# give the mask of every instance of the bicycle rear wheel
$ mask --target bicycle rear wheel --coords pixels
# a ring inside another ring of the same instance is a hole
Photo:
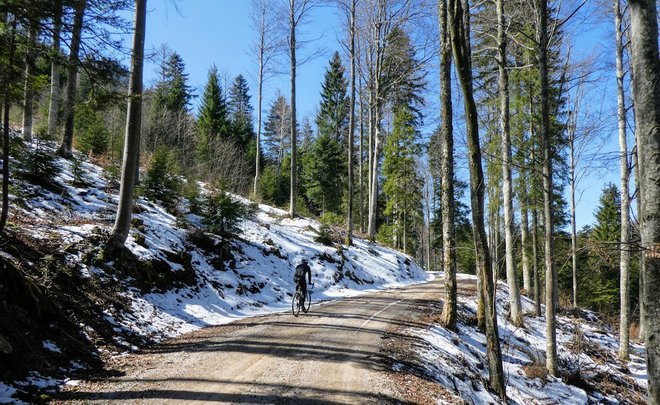
[[[307,291],[307,297],[304,304],[302,310],[306,313],[308,312],[311,306],[311,292],[309,291]]]
[[[295,317],[299,315],[301,307],[300,302],[301,298],[301,294],[299,290],[297,290],[292,299],[292,312]]]

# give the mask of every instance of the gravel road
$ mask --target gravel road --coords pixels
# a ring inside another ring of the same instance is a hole
[[[392,360],[387,353],[392,351],[385,346],[394,341],[409,338],[399,333],[407,327],[424,326],[419,319],[424,310],[441,297],[441,279],[427,283],[312,305],[310,311],[295,318],[290,312],[241,320],[221,327],[209,327],[161,344],[143,352],[118,359],[112,366],[124,375],[118,377],[84,383],[65,394],[71,403],[234,403],[303,404],[412,403],[401,384],[401,378],[392,378]]]

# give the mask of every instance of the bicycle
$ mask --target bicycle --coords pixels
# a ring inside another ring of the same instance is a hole
[[[302,302],[301,303],[302,297],[302,293],[299,285],[296,287],[296,291],[293,297],[292,302],[292,312],[295,317],[299,315],[301,308],[305,314],[308,312],[311,306],[311,297],[312,291],[309,287],[313,286],[313,284],[309,284],[307,291],[307,296],[304,302],[304,306]]]

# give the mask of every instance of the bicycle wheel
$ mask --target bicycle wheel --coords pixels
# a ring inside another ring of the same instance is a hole
[[[300,301],[301,295],[300,291],[296,291],[292,299],[292,311],[293,315],[297,317],[299,313],[301,308]]]
[[[302,309],[306,313],[308,312],[311,306],[311,291],[307,291],[307,299],[306,299]]]

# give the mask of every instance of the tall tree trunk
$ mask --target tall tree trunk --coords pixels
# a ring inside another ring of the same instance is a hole
[[[638,135],[640,168],[642,216],[641,232],[644,261],[644,305],[646,328],[645,335],[649,394],[648,399],[649,404],[654,405],[660,404],[660,288],[660,211],[660,164],[659,160],[660,152],[660,64],[658,48],[658,29],[656,1],[650,0],[630,0],[631,30],[631,57],[633,68],[633,96],[635,108],[635,130]]]
[[[57,151],[58,155],[68,158],[72,156],[72,149],[74,125],[74,114],[76,97],[77,77],[79,54],[84,15],[87,0],[78,0],[76,4],[73,27],[71,37],[70,51],[67,66],[67,83],[65,97],[65,123],[63,139],[61,144]]]
[[[497,0],[498,34],[499,62],[500,124],[502,143],[501,147],[503,175],[503,191],[505,242],[505,254],[507,282],[509,287],[510,301],[510,316],[514,325],[519,326],[523,323],[517,277],[517,266],[515,258],[515,240],[513,201],[512,162],[509,117],[509,88],[507,66],[507,55],[506,51],[507,43],[505,28],[504,7],[504,0]]]
[[[535,310],[535,316],[541,316],[541,292],[540,277],[538,243],[538,213],[536,208],[532,208],[532,235],[533,277],[533,282]]]
[[[619,342],[619,357],[624,360],[629,358],[630,294],[629,284],[630,254],[629,244],[630,240],[630,221],[629,210],[630,206],[629,195],[629,171],[626,128],[626,118],[624,88],[623,53],[623,38],[622,15],[620,0],[614,0],[614,6],[616,41],[616,65],[617,87],[617,106],[618,128],[620,151],[621,179],[621,219],[620,252],[620,319]]]
[[[296,25],[295,6],[296,0],[289,0],[290,6],[290,36],[289,40],[290,60],[291,64],[290,68],[291,72],[290,80],[291,92],[291,142],[291,157],[290,180],[290,203],[289,216],[293,219],[296,215],[297,177],[297,134],[296,111],[296,38]]]
[[[60,55],[60,40],[62,20],[62,0],[56,0],[53,19],[53,27],[51,51],[51,76],[50,95],[48,117],[48,137],[55,140],[55,135],[57,128],[61,89],[60,86],[60,65],[59,61]]]
[[[450,30],[455,64],[464,97],[465,114],[467,127],[468,145],[468,157],[470,172],[471,203],[473,224],[473,233],[478,266],[485,297],[487,353],[491,387],[502,399],[506,398],[506,393],[497,322],[497,314],[494,296],[494,286],[492,280],[492,267],[484,224],[484,179],[479,141],[477,110],[473,94],[470,42],[470,37],[466,34],[469,18],[469,7],[467,0],[465,8],[459,1],[449,0],[448,9],[448,23]]]
[[[256,147],[255,170],[255,175],[253,189],[253,193],[255,197],[258,195],[258,187],[261,169],[261,134],[262,120],[263,98],[263,94],[265,54],[265,22],[264,9],[262,9],[259,18],[260,18],[259,25],[259,64],[258,83],[257,106],[257,140]]]
[[[639,251],[639,326],[638,339],[640,342],[644,342],[646,329],[644,300],[644,280],[645,270],[644,266],[645,262],[644,258],[643,251]],[[635,169],[635,181],[636,193],[638,197],[636,207],[638,222],[638,228],[641,232],[642,215],[641,200],[642,193],[640,181],[639,152],[639,142],[635,133],[635,144],[633,156],[633,166]]]
[[[540,22],[538,26],[538,58],[540,78],[541,104],[541,138],[543,158],[543,195],[544,217],[544,249],[546,284],[546,368],[551,375],[558,375],[557,362],[556,331],[556,304],[557,300],[555,284],[556,276],[556,269],[554,265],[554,254],[552,197],[553,187],[552,157],[550,133],[548,70],[547,62],[548,36],[547,22],[548,18],[547,0],[538,0]]]
[[[142,96],[143,82],[144,47],[146,19],[146,6],[147,0],[135,0],[135,14],[130,76],[129,81],[128,100],[126,126],[122,174],[119,198],[119,204],[116,219],[109,243],[110,248],[115,248],[123,246],[128,236],[130,228],[136,168],[138,161],[138,148],[141,129]]]
[[[32,138],[33,116],[34,86],[34,77],[37,39],[38,31],[37,26],[39,24],[35,21],[31,23],[29,31],[25,64],[24,102],[23,109],[23,120],[22,125],[23,137],[26,141],[30,141]]]
[[[528,198],[524,189],[522,192],[520,205],[521,207],[521,238],[522,260],[523,286],[528,296],[532,296],[532,273],[530,265],[530,257],[529,246],[530,242]]]
[[[355,45],[355,32],[356,0],[351,0],[350,13],[350,48],[349,52],[350,64],[350,84],[351,88],[350,92],[348,148],[348,199],[347,220],[348,224],[347,243],[349,246],[351,243],[353,228],[353,212],[354,192],[353,177],[354,143],[355,121],[356,76]]]
[[[570,157],[569,166],[570,202],[571,210],[571,246],[572,268],[572,299],[574,308],[578,306],[577,296],[578,292],[577,285],[577,242],[576,219],[576,198],[575,200],[576,176],[575,171],[576,167],[575,146],[575,140],[576,130],[574,121],[576,117],[571,117],[568,124]]]
[[[362,96],[362,92],[360,92],[360,100],[359,104],[360,118],[360,128],[359,133],[360,133],[359,156],[358,170],[359,172],[359,206],[360,228],[360,233],[365,233],[364,208],[364,123],[363,100]]]
[[[6,17],[6,25],[8,32],[4,33],[7,39],[6,48],[8,50],[7,61],[2,84],[4,97],[3,102],[3,161],[2,172],[3,176],[2,187],[2,210],[0,214],[0,235],[4,232],[8,216],[9,206],[9,190],[10,136],[9,119],[11,103],[11,94],[10,87],[13,80],[13,76],[15,45],[16,16],[10,17],[8,12]]]
[[[448,29],[448,20],[447,0],[440,0],[439,5],[439,15],[441,54],[440,66],[441,134],[442,159],[441,164],[441,187],[443,255],[443,267],[445,271],[445,300],[442,318],[444,327],[455,331],[457,316],[457,290],[456,267],[456,246],[454,224],[455,220],[454,215],[454,166],[453,155],[454,151],[453,136],[453,111],[451,95],[451,44]]]

